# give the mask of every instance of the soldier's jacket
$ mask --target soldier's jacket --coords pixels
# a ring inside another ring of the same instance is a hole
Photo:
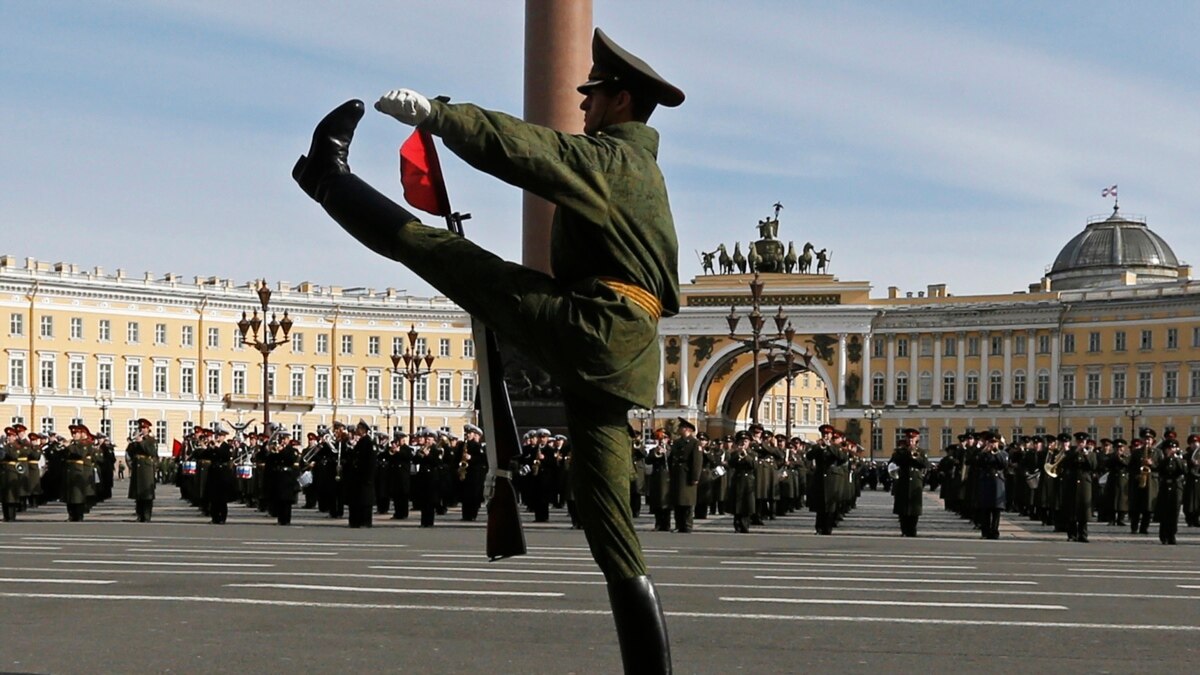
[[[668,455],[668,460],[670,471],[670,484],[668,501],[673,506],[696,506],[698,486],[704,458],[697,438],[693,437],[681,437],[675,440]]]
[[[0,502],[8,504],[14,504],[19,502],[23,496],[24,480],[23,462],[19,459],[15,445],[0,446]]]
[[[469,104],[448,104],[433,100],[432,111],[421,127],[441,137],[447,148],[478,169],[556,204],[549,259],[556,284],[575,293],[562,303],[535,293],[522,296],[519,314],[542,317],[556,313],[575,329],[551,336],[520,329],[504,330],[515,318],[502,308],[466,306],[472,298],[455,298],[468,312],[481,318],[550,372],[567,388],[598,389],[635,405],[649,408],[654,402],[658,376],[659,352],[655,319],[598,280],[605,277],[642,288],[661,303],[663,317],[678,313],[677,241],[663,178],[657,164],[658,132],[643,123],[632,122],[609,126],[593,137],[563,133]]]
[[[142,440],[129,443],[126,448],[126,458],[131,471],[131,476],[128,494],[129,499],[142,500],[154,500],[157,480],[157,442],[152,436],[146,436]]]
[[[84,504],[89,494],[93,472],[90,456],[92,451],[92,445],[75,439],[67,448],[65,472],[63,485],[62,500],[68,504]]]
[[[892,488],[894,497],[893,514],[908,516],[918,516],[922,514],[923,508],[923,482],[925,470],[928,468],[929,462],[925,454],[919,450],[915,452],[905,446],[895,450],[890,461],[900,467],[899,474]]]

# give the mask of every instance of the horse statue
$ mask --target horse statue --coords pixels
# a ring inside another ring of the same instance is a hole
[[[763,256],[758,251],[756,246],[752,243],[748,247],[748,253],[747,260],[750,272],[755,273],[759,272],[763,261]]]
[[[816,274],[826,274],[828,269],[828,264],[831,256],[830,255],[827,248],[822,248],[817,254],[817,259]]]
[[[733,274],[733,261],[727,251],[726,247],[723,243],[718,245],[717,249],[720,274]]]
[[[803,247],[803,251],[798,260],[798,271],[802,274],[808,273],[812,265],[814,246],[811,242],[806,242]]]
[[[735,246],[733,256],[733,263],[737,266],[739,273],[744,274],[746,273],[747,260],[740,250],[740,242],[735,242]]]
[[[786,273],[792,273],[796,266],[797,262],[797,255],[795,251],[793,242],[789,241],[787,252],[783,260]]]

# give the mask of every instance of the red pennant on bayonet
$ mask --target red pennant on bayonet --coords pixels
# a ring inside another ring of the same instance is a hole
[[[406,201],[414,207],[435,215],[445,217],[452,214],[439,161],[432,137],[427,131],[418,129],[400,146],[400,178]]]

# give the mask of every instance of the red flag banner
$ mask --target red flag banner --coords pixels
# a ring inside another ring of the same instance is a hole
[[[400,146],[400,178],[406,201],[414,207],[438,216],[449,216],[451,212],[440,165],[432,137],[429,133],[418,129]]]
[[[177,458],[182,455],[183,446],[179,439],[173,439],[172,450],[171,456]]]

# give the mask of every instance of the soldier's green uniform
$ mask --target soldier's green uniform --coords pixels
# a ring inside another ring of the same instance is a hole
[[[144,433],[141,439],[130,442],[126,449],[126,460],[131,468],[131,476],[128,497],[135,500],[135,509],[138,522],[147,522],[151,520],[157,480],[156,470],[157,466],[157,443],[152,434]]]
[[[372,250],[404,264],[547,371],[561,387],[573,451],[571,479],[580,519],[593,555],[606,578],[627,670],[671,665],[658,599],[649,580],[629,505],[627,413],[632,406],[648,408],[654,403],[659,370],[658,319],[678,312],[677,242],[664,182],[656,161],[659,133],[641,121],[625,121],[633,108],[617,108],[622,95],[646,104],[679,105],[684,94],[597,30],[593,44],[593,70],[580,90],[588,102],[617,116],[617,121],[586,135],[566,134],[472,105],[433,101],[419,128],[441,137],[448,148],[472,166],[557,205],[549,250],[553,276],[504,260],[445,229],[423,226],[415,217],[348,172],[345,155],[363,106],[355,100],[334,111],[317,127],[309,157],[300,159],[293,173],[300,185],[347,231]],[[649,644],[638,626],[657,634]]]
[[[23,463],[18,456],[16,446],[13,442],[5,445],[0,445],[0,503],[3,509],[3,520],[7,522],[15,520],[22,497],[22,488],[24,480]]]
[[[703,455],[698,438],[694,435],[684,435],[673,442],[668,457],[670,472],[670,482],[668,500],[674,510],[676,531],[683,533],[691,532],[693,525],[693,510],[697,502],[698,484],[703,463]],[[694,432],[694,426],[688,425]]]
[[[62,498],[67,506],[69,520],[73,522],[83,521],[84,517],[93,469],[90,457],[93,447],[91,441],[76,439],[71,442],[66,451],[66,462]]]

